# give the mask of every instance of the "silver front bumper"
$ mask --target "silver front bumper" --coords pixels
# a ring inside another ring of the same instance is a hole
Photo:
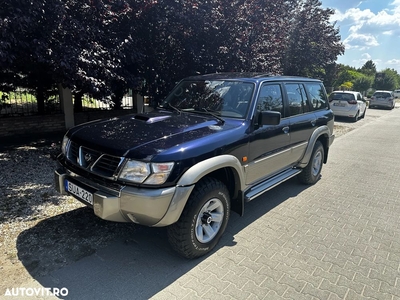
[[[109,189],[93,182],[87,180],[62,168],[55,171],[55,187],[58,192],[65,195],[70,195],[64,188],[64,183],[66,179],[71,179],[84,187],[88,187],[96,192],[93,193],[93,206],[94,214],[102,219],[117,222],[132,222],[143,225],[160,227],[170,225],[178,220],[194,186],[181,186],[158,189],[149,189],[124,186],[118,191]]]

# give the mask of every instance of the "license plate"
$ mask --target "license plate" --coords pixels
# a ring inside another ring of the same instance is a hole
[[[93,205],[93,194],[82,188],[71,182],[67,180],[65,182],[65,187],[66,191],[74,195],[85,202],[91,204],[89,205]]]
[[[345,103],[334,103],[334,106],[338,106],[343,107],[345,106]]]

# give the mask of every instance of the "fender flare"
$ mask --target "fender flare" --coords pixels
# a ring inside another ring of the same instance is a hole
[[[220,155],[207,159],[196,164],[189,168],[182,176],[177,183],[177,186],[187,186],[192,185],[198,182],[202,178],[208,174],[219,169],[224,168],[233,168],[236,172],[238,176],[238,180],[240,181],[240,189],[244,190],[244,171],[242,166],[239,160],[235,156],[231,155]]]
[[[299,167],[303,168],[307,166],[310,160],[313,149],[316,142],[321,136],[326,136],[327,140],[332,134],[328,126],[324,125],[319,127],[315,130],[310,138],[304,155],[298,165]],[[329,148],[329,144],[325,145],[323,146]]]
[[[208,174],[219,169],[228,167],[235,169],[237,180],[240,181],[240,189],[243,189],[244,181],[244,172],[239,160],[235,157],[231,155],[222,155],[207,159],[196,164],[189,168],[182,176],[176,184],[176,190],[172,199],[169,207],[165,215],[158,223],[152,226],[158,227],[171,225],[178,220],[191,194],[196,183],[202,178]],[[238,209],[239,214],[243,215],[243,197],[241,197]],[[235,188],[238,189],[237,185]]]

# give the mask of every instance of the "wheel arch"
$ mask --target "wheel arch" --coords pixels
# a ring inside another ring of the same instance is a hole
[[[328,126],[325,125],[318,128],[313,132],[312,136],[311,136],[304,155],[298,166],[302,168],[306,167],[308,165],[314,146],[318,140],[321,142],[324,148],[324,163],[326,163],[327,162],[330,143],[330,141],[332,133]]]
[[[245,184],[243,167],[240,162],[235,156],[229,155],[221,155],[199,162],[186,171],[177,183],[178,186],[186,186],[195,184],[203,178],[206,177],[213,177],[224,183],[229,192],[231,200],[231,209],[241,215],[243,215],[244,205],[244,200],[242,190],[244,190],[244,184]]]

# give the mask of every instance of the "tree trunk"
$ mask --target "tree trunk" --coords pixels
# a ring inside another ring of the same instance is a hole
[[[112,100],[114,104],[113,107],[114,110],[117,110],[122,109],[122,102],[124,93],[123,89],[119,89],[115,91],[114,92],[112,96]]]
[[[39,86],[36,90],[36,96],[37,102],[38,114],[41,115],[45,114],[45,89],[41,86]]]
[[[82,99],[84,94],[83,92],[79,92],[74,95],[74,112],[82,112],[83,110],[83,106]]]

